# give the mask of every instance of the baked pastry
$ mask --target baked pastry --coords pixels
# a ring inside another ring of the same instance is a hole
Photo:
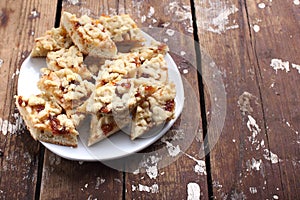
[[[111,33],[111,38],[116,44],[121,52],[127,51],[132,48],[138,46],[142,46],[145,41],[145,39],[141,31],[131,17],[127,14],[122,15],[107,16],[105,15],[100,16],[99,20],[102,25]]]
[[[88,79],[89,81],[92,77],[92,74],[87,68],[83,61],[84,60],[83,55],[76,46],[75,47],[74,45],[69,48],[61,48],[60,50],[56,51],[52,51],[48,53],[46,58],[47,66],[50,70],[56,71],[62,69],[67,68],[80,75],[83,79]]]
[[[110,58],[115,56],[117,52],[117,48],[115,44],[110,37],[110,32],[106,30],[102,24],[98,20],[94,20],[85,15],[78,18],[74,15],[67,12],[63,12],[61,20],[61,24],[63,28],[65,28],[72,39],[73,43],[77,46],[82,53],[86,55],[96,56]]]
[[[60,27],[58,28],[53,28],[45,33],[44,36],[35,39],[35,44],[31,53],[32,58],[33,57],[45,57],[49,51],[56,51],[62,48],[69,48],[73,43],[67,32],[64,28]]]
[[[82,78],[77,74],[71,71],[70,69],[66,68],[55,71],[45,68],[41,70],[43,74],[38,83],[38,87],[45,95],[50,97],[54,99],[66,112],[69,118],[74,114],[78,113],[77,108],[83,104],[85,100],[89,97],[92,92],[94,88],[94,85],[86,80],[82,80]],[[80,123],[75,121],[74,121],[76,125]]]
[[[63,109],[55,102],[50,100],[48,97],[41,95],[33,95],[27,98],[22,96],[16,96],[16,105],[19,110],[22,117],[32,136],[35,140],[39,140],[45,142],[67,146],[77,147],[78,140],[77,139],[78,133],[72,120],[65,114]]]
[[[175,86],[172,82],[168,84],[163,86],[154,93],[148,97],[138,105],[133,116],[132,124],[131,129],[131,133],[130,135],[132,140],[136,139],[136,138],[141,136],[151,129],[151,128],[156,127],[165,123],[169,121],[174,117],[175,109],[175,101],[174,101],[176,93],[175,92]]]
[[[102,140],[112,135],[120,130],[129,124],[130,120],[129,115],[128,117],[120,118],[116,116],[108,115],[97,115],[93,114],[91,118],[90,131],[90,133],[88,141],[88,146],[90,146],[101,141]]]

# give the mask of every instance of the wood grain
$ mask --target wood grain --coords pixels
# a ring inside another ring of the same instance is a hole
[[[292,87],[299,79],[297,72],[290,75],[293,82],[289,81],[287,76],[279,78],[270,66],[271,58],[284,55],[289,59],[294,59],[300,52],[283,50],[289,46],[275,47],[286,40],[288,33],[296,35],[290,42],[300,42],[294,26],[297,14],[292,14],[293,10],[286,0],[281,3],[267,3],[266,8],[262,9],[259,1],[229,1],[225,2],[213,1],[204,2],[196,2],[196,12],[199,38],[202,49],[213,59],[222,76],[227,96],[227,113],[222,134],[217,143],[211,151],[211,166],[213,193],[215,199],[257,199],[276,198],[293,199],[298,195],[296,190],[297,166],[293,166],[291,160],[287,161],[287,154],[293,154],[293,158],[298,157],[294,154],[299,151],[299,147],[296,143],[296,136],[287,132],[290,127],[286,127],[282,121],[284,119],[292,123],[299,117],[296,104],[300,102],[295,98],[299,95]],[[274,88],[270,87],[273,83],[281,85],[284,95],[276,95]],[[273,28],[278,18],[288,20],[277,25],[277,30]],[[276,17],[279,9],[285,10],[283,17]],[[276,153],[283,161],[278,163],[274,157]],[[260,26],[260,32],[254,32],[254,25]],[[207,66],[203,66],[204,76],[207,70]],[[207,102],[218,104],[206,98]],[[273,155],[273,162],[268,159]],[[287,83],[289,87],[283,89]],[[289,105],[283,104],[287,100]],[[299,128],[294,124],[295,130]],[[214,142],[210,137],[210,143]]]
[[[198,87],[198,83],[196,66],[196,56],[194,46],[192,20],[191,6],[189,1],[124,1],[120,7],[125,7],[125,12],[130,14],[143,29],[159,41],[167,43],[170,49],[171,55],[175,61],[182,75],[185,89],[185,101],[183,113],[169,132],[160,140],[135,157],[134,160],[127,159],[127,168],[136,170],[126,173],[126,190],[125,199],[187,199],[188,195],[187,191],[189,183],[195,183],[200,187],[199,196],[204,199],[208,198],[207,185],[207,178],[205,174],[194,171],[198,166],[197,162],[201,162],[205,171],[204,154],[201,150],[202,138],[202,129]],[[174,157],[167,149],[168,144],[180,148],[181,152]],[[183,138],[176,139],[181,132]],[[166,144],[165,140],[170,142]],[[194,129],[197,123],[196,130]],[[140,160],[137,158],[141,156]]]
[[[76,161],[70,161],[62,158],[46,150],[43,168],[43,172],[41,182],[41,188],[40,199],[122,199],[123,183],[123,173],[108,167],[100,162],[91,162],[83,163]],[[86,14],[92,17],[100,16],[103,13],[109,14],[118,8],[114,1],[81,1],[75,4],[70,1],[63,1],[62,7],[63,11],[67,11],[75,14],[79,16]]]
[[[18,71],[23,61],[30,53],[33,43],[34,37],[40,34],[53,25],[55,19],[52,15],[56,10],[56,1],[49,2],[47,1],[17,1],[5,0],[0,2],[0,33],[2,37],[0,39],[0,57],[1,61],[0,68],[0,76],[1,80],[0,87],[0,139],[0,169],[0,199],[34,199],[35,195],[37,179],[37,173],[39,158],[39,144],[32,139],[23,124],[19,114],[15,107],[13,98],[16,93],[18,75]]]
[[[292,64],[299,64],[300,49],[293,45],[300,42],[299,28],[300,26],[299,19],[300,13],[299,6],[288,1],[281,1],[268,4],[263,9],[252,5],[247,7],[249,15],[249,21],[252,26],[256,25],[260,27],[260,31],[256,32],[252,29],[251,39],[252,47],[255,52],[259,74],[258,79],[261,91],[261,95],[264,112],[264,117],[269,148],[271,157],[277,155],[279,162],[271,162],[265,164],[277,166],[272,169],[273,178],[269,181],[276,183],[272,189],[274,194],[281,199],[299,199],[299,184],[300,172],[299,163],[294,162],[300,158],[299,151],[299,137],[298,133],[300,129],[299,101],[300,92],[297,87],[300,83],[300,75],[296,68],[292,68]],[[288,73],[280,70],[277,72],[270,66],[272,59],[279,59],[284,62],[288,62],[291,68]],[[269,18],[263,18],[268,14]],[[257,19],[264,19],[258,22]]]

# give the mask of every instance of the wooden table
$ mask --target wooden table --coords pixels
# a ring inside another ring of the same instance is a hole
[[[299,0],[205,0],[199,1],[177,0],[173,1],[165,0],[156,1],[136,0],[111,1],[101,0],[39,0],[1,0],[0,5],[0,103],[0,199],[200,199],[300,199],[300,109],[300,59],[300,9]],[[87,14],[94,17],[104,14],[116,14],[129,13],[140,27],[153,28],[159,27],[161,32],[153,32],[170,46],[170,52],[182,74],[186,93],[186,99],[183,114],[168,133],[162,138],[142,152],[146,155],[137,164],[138,168],[134,172],[129,170],[131,164],[124,166],[124,170],[116,170],[100,162],[83,162],[66,160],[52,153],[30,137],[15,106],[13,98],[16,93],[19,70],[23,61],[30,53],[34,39],[52,27],[59,25],[61,11],[68,11],[78,15]],[[160,149],[169,150],[167,155],[154,154]],[[182,147],[183,141],[190,138],[188,146]],[[171,160],[170,164],[161,166],[162,161]]]

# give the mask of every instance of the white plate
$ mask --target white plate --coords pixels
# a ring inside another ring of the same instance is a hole
[[[143,149],[152,144],[165,134],[171,127],[179,116],[182,111],[184,102],[184,91],[180,73],[179,72],[176,65],[171,56],[168,53],[165,58],[168,66],[169,77],[170,81],[174,82],[176,86],[176,95],[175,100],[176,104],[175,111],[175,118],[167,123],[160,130],[148,134],[144,137],[131,141],[128,135],[121,131],[102,141],[90,147],[86,146],[89,133],[89,122],[87,119],[78,129],[80,135],[77,148],[68,147],[42,142],[45,147],[54,153],[64,158],[72,160],[89,161],[97,161],[114,159],[126,156]],[[32,94],[39,94],[40,92],[37,87],[37,83],[40,77],[40,69],[46,66],[45,58],[34,58],[28,57],[23,63],[20,70],[18,85],[18,95],[29,96]]]

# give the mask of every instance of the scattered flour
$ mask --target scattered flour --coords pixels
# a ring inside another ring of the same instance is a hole
[[[195,158],[188,154],[184,153],[186,156],[193,160],[197,163],[194,168],[194,171],[200,175],[207,175],[206,169],[206,165],[204,160],[199,160]]]
[[[30,19],[34,19],[40,17],[40,13],[36,10],[34,8],[31,12],[30,16],[29,17]]]
[[[148,18],[150,18],[154,15],[155,11],[154,7],[151,6],[149,9],[149,11],[147,15]]]
[[[140,173],[140,168],[144,168],[146,172],[150,179],[156,179],[156,178],[158,175],[158,163],[161,159],[162,158],[154,155],[150,155],[152,156],[144,157],[143,159],[139,164],[138,169],[136,169],[133,173],[133,174],[137,174]]]
[[[261,2],[263,3],[259,3],[258,6],[261,10],[262,9],[266,7],[265,3]]]
[[[260,26],[259,25],[255,25],[254,24],[253,29],[255,32],[259,32],[260,30]]]
[[[73,5],[76,5],[80,3],[79,0],[67,0],[67,2]]]
[[[132,185],[132,191],[142,191],[140,192],[144,191],[150,193],[150,192],[153,193],[157,193],[159,192],[159,188],[158,184],[153,184],[152,186],[148,186],[140,184],[138,186]]]
[[[283,61],[280,59],[272,59],[271,62],[270,66],[276,71],[276,74],[278,70],[285,70],[287,72],[291,71],[290,70],[289,66],[289,62],[287,61]]]
[[[177,2],[170,2],[164,9],[165,15],[168,15],[172,16],[172,21],[176,22],[180,22],[183,26],[187,32],[191,32],[192,29],[193,31],[193,24],[190,5],[185,5],[181,3]]]
[[[282,61],[281,59],[277,59],[275,58],[271,60],[271,64],[270,65],[276,72],[276,74],[278,70],[282,70],[288,72],[290,71],[290,65],[289,61]],[[291,62],[291,67],[299,71],[298,72],[300,75],[300,65],[292,63]]]
[[[282,162],[282,160],[278,157],[279,156],[273,153],[267,149],[264,150],[264,155],[263,155],[265,159],[271,161],[272,164],[275,164],[279,162]]]
[[[250,132],[252,132],[252,135],[248,137],[250,142],[252,142],[252,144],[257,143],[258,141],[256,137],[261,131],[261,130],[257,124],[255,119],[250,115],[248,115],[248,117],[247,126]]]
[[[174,146],[173,144],[167,141],[165,141],[168,152],[171,157],[176,157],[181,151],[179,145]]]
[[[257,160],[254,158],[253,157],[250,163],[250,166],[249,166],[251,170],[255,170],[258,171],[262,168],[262,164],[263,164],[261,159]]]
[[[233,21],[231,25],[230,23],[229,16],[237,12],[238,8],[234,5],[230,5],[230,6],[226,5],[222,5],[219,1],[217,2],[211,2],[210,0],[210,7],[198,7],[196,8],[200,10],[199,11],[197,11],[203,13],[204,19],[198,21],[198,24],[199,28],[209,31],[214,33],[221,34],[228,30],[232,29],[236,29],[240,26],[234,22],[236,21]]]
[[[0,131],[1,131],[3,135],[7,135],[8,133],[13,134],[17,133],[18,130],[23,128],[24,126],[23,120],[19,113],[15,113],[11,116],[14,118],[14,122],[11,122],[7,120],[0,118]]]
[[[190,182],[191,183],[188,183],[187,187],[187,191],[188,197],[187,195],[187,200],[199,200],[200,198],[200,186],[196,183]]]
[[[251,106],[251,100],[254,99],[255,99],[256,104],[257,102],[257,97],[256,97],[252,94],[246,91],[241,95],[240,95],[237,103],[239,108],[243,115],[245,115],[247,113],[249,114],[253,112],[253,108]]]
[[[1,68],[4,62],[1,58],[0,61],[0,68]]]
[[[102,185],[105,181],[106,180],[100,177],[98,177],[97,176],[96,181],[95,189],[98,190],[100,185]]]
[[[175,31],[171,29],[167,29],[166,32],[167,35],[172,36],[175,34]]]
[[[144,14],[141,18],[141,23],[144,23],[146,20],[146,16]]]
[[[81,14],[82,15],[86,15],[90,16],[92,12],[91,10],[85,7],[81,7],[79,10],[79,11]]]
[[[249,190],[251,194],[253,194],[257,193],[257,188],[255,187],[249,187]]]
[[[299,75],[300,73],[300,65],[294,64],[292,62],[292,68],[296,69],[297,70],[298,70]]]
[[[300,1],[299,0],[295,0],[293,1],[294,5],[300,5]]]

